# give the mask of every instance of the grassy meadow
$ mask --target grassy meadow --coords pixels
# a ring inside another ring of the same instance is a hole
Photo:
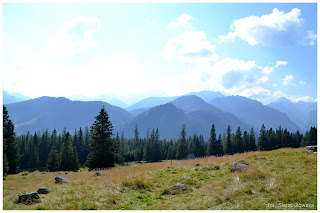
[[[117,210],[122,209],[129,210],[133,209],[138,210],[154,209],[159,210],[203,210],[226,209],[283,209],[292,210],[317,209],[317,154],[308,154],[303,147],[298,149],[283,149],[266,152],[251,152],[220,157],[210,157],[191,160],[181,160],[167,161],[157,163],[131,164],[101,171],[102,176],[96,176],[94,171],[83,169],[79,172],[58,172],[42,174],[38,171],[30,173],[26,172],[7,176],[3,183],[3,209],[8,210],[36,209],[43,210],[88,210],[92,209],[103,210]],[[34,191],[43,186],[47,187],[51,193],[44,195],[40,195],[41,202],[28,205],[17,203],[17,195]],[[180,183],[185,184],[189,189],[185,191],[170,192],[167,188],[179,182],[181,177],[187,177],[191,179]],[[231,166],[233,162],[238,162],[242,159],[251,167],[238,171],[233,171]],[[55,176],[67,177],[72,182],[65,184],[55,184]],[[257,159],[257,156],[262,156],[267,159]],[[210,165],[207,163],[213,163],[221,168]],[[196,162],[203,164],[195,167]]]

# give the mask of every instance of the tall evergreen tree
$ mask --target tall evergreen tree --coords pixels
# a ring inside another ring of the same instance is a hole
[[[71,140],[71,136],[69,132],[67,132],[64,137],[64,141],[61,152],[61,156],[60,161],[59,170],[66,171],[74,171],[76,161],[75,163],[74,160],[74,153]]]
[[[220,133],[219,136],[215,146],[215,150],[214,155],[218,156],[222,156],[224,154],[223,149],[221,135]]]
[[[113,128],[112,124],[109,120],[108,114],[103,107],[100,112],[93,124],[90,131],[91,141],[89,148],[90,152],[86,164],[90,169],[101,168],[109,168],[114,167],[114,163],[116,162],[116,157],[117,155],[115,141],[111,138],[112,134],[112,130]]]
[[[216,146],[217,140],[215,131],[215,127],[213,123],[211,129],[210,134],[210,136],[209,140],[207,144],[207,154],[208,156],[212,155],[216,155],[215,154],[217,148]]]
[[[256,141],[255,137],[254,130],[252,127],[250,131],[249,142],[249,151],[255,151],[257,150]]]
[[[181,134],[180,132],[180,136],[177,149],[176,156],[177,159],[182,159],[186,158],[188,153],[187,152],[187,144],[186,137],[185,124],[183,124]]]
[[[235,152],[242,153],[244,151],[243,148],[242,134],[241,131],[240,127],[238,126],[235,137],[235,146],[237,151]]]
[[[226,154],[233,154],[231,139],[231,129],[230,125],[228,125],[227,134],[226,150],[227,151]]]
[[[264,124],[263,124],[260,130],[259,138],[258,140],[258,144],[259,150],[266,150],[267,144],[267,137],[266,130]]]
[[[4,171],[8,173],[9,174],[15,174],[19,172],[19,163],[20,159],[19,148],[15,138],[14,126],[12,122],[9,118],[8,111],[7,111],[5,106],[3,106],[3,159],[5,164],[8,164],[8,167],[4,167]]]
[[[244,131],[243,138],[242,137],[243,143],[243,148],[244,152],[248,152],[250,150],[250,146],[249,142],[250,144],[250,140],[249,136],[246,131]]]
[[[59,156],[55,145],[52,145],[51,150],[49,154],[47,163],[46,164],[47,168],[50,172],[54,172],[58,170],[59,168]]]

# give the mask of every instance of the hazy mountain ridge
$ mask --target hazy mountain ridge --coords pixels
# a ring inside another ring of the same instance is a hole
[[[257,129],[261,128],[262,124],[264,124],[266,128],[271,128],[275,129],[280,127],[286,128],[290,131],[296,131],[301,129],[297,125],[290,120],[286,114],[274,109],[264,105],[258,101],[247,98],[240,96],[227,96],[221,97],[216,98],[209,102],[209,103],[218,108],[226,112],[230,112],[242,120],[246,121],[250,125],[251,125]]]
[[[58,98],[48,97],[41,97],[35,99],[6,105],[8,111],[11,119],[15,125],[15,130],[17,134],[29,131],[33,132],[34,131],[43,130],[47,128],[50,132],[55,128],[60,132],[65,126],[69,131],[73,131],[76,128],[87,126],[91,126],[95,118],[98,114],[102,106],[104,106],[109,115],[111,122],[115,125],[122,123],[131,118],[131,114],[119,107],[113,106],[105,102],[94,101],[90,102],[76,101],[71,101],[63,97]]]
[[[60,131],[65,127],[70,131],[80,127],[91,126],[100,109],[104,105],[114,126],[114,134],[118,131],[120,135],[123,130],[126,137],[132,137],[135,125],[137,125],[141,136],[146,136],[147,129],[151,130],[159,128],[161,138],[178,138],[183,124],[186,124],[187,135],[198,134],[203,134],[206,138],[209,137],[211,125],[215,124],[217,133],[223,134],[226,130],[229,123],[233,132],[236,132],[237,125],[241,127],[242,132],[249,131],[253,126],[257,133],[264,123],[267,129],[271,127],[274,129],[281,127],[286,128],[290,131],[302,130],[310,128],[310,125],[316,124],[316,109],[308,113],[305,126],[300,127],[290,120],[286,114],[254,100],[239,96],[224,96],[218,92],[203,91],[176,97],[153,97],[144,99],[136,104],[151,104],[167,102],[153,107],[139,108],[132,110],[130,113],[123,109],[100,101],[71,101],[65,98],[42,97],[17,103],[10,104],[6,104],[11,120],[14,121],[16,133],[20,134],[27,131],[41,131],[47,128],[51,131],[55,128]],[[201,98],[197,94],[207,95],[207,97],[216,97],[208,103]],[[306,104],[311,109],[315,104]]]
[[[7,104],[20,102],[26,100],[30,99],[30,98],[23,95],[19,93],[8,93],[8,92],[3,90],[3,104]]]
[[[305,129],[307,125],[309,129],[310,127],[308,124],[309,122],[310,124],[310,120],[309,116],[311,112],[317,109],[317,103],[307,102],[296,102],[296,103],[291,101],[286,98],[281,98],[267,105],[267,106],[271,107],[271,108],[279,110],[279,111],[287,114],[290,120],[297,124],[300,128]],[[316,125],[316,122],[312,122],[315,123]]]

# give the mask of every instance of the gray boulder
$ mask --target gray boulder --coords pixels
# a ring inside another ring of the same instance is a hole
[[[180,177],[179,181],[186,181],[191,180],[191,178],[185,177],[181,178]]]
[[[306,146],[306,151],[307,149],[308,153],[312,152],[310,153],[314,152],[317,152],[317,146]]]
[[[19,195],[18,199],[18,203],[24,203],[33,202],[39,199],[40,199],[40,198],[37,192],[32,192],[30,193]]]
[[[249,166],[245,164],[233,162],[232,167],[232,168],[237,170],[245,168],[248,168]]]
[[[96,176],[101,176],[102,175],[98,170],[96,173]]]
[[[41,174],[46,174],[46,172],[42,172]]]
[[[46,187],[42,187],[38,189],[37,192],[39,194],[48,194],[49,192],[49,191]]]
[[[178,183],[174,185],[167,188],[171,191],[178,190],[182,190],[183,191],[188,190],[188,187],[183,184],[179,183]]]
[[[263,160],[267,159],[265,157],[257,156],[257,159],[265,159]]]
[[[58,176],[56,177],[55,178],[56,183],[68,183],[71,181],[69,179]]]

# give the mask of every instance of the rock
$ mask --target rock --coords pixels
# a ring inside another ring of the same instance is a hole
[[[34,202],[36,200],[40,199],[40,198],[37,192],[30,192],[32,193],[22,194],[24,195],[19,195],[18,199],[18,203],[19,203],[23,202],[21,203]]]
[[[306,146],[306,150],[309,151],[309,150],[313,152],[317,152],[317,146],[316,145],[314,146]]]
[[[196,163],[195,166],[197,167],[201,165],[201,163]]]
[[[233,168],[237,170],[245,168],[248,168],[249,166],[245,164],[239,163],[234,162],[232,165],[232,169]]]
[[[267,159],[265,157],[257,156],[257,159]]]
[[[96,173],[96,176],[101,176],[101,174],[98,170]]]
[[[183,177],[184,178],[180,178],[179,181],[186,181],[191,180],[191,178]]]
[[[245,163],[245,160],[242,159],[238,162],[242,163]]]
[[[65,174],[68,174],[68,172],[65,172]]]
[[[215,164],[213,163],[208,163],[209,166],[215,166]]]
[[[68,183],[71,181],[69,179],[58,176],[56,178],[55,176],[56,183]]]
[[[49,191],[46,187],[42,187],[38,189],[37,192],[39,194],[48,194],[49,192]]]
[[[308,155],[309,154],[312,154],[314,152],[311,150],[307,150]]]
[[[183,184],[179,183],[178,183],[174,185],[167,188],[171,191],[174,190],[182,190],[183,191],[188,190],[188,187]]]
[[[58,174],[62,174],[60,171]]]
[[[46,172],[42,172],[41,174],[46,174]]]

